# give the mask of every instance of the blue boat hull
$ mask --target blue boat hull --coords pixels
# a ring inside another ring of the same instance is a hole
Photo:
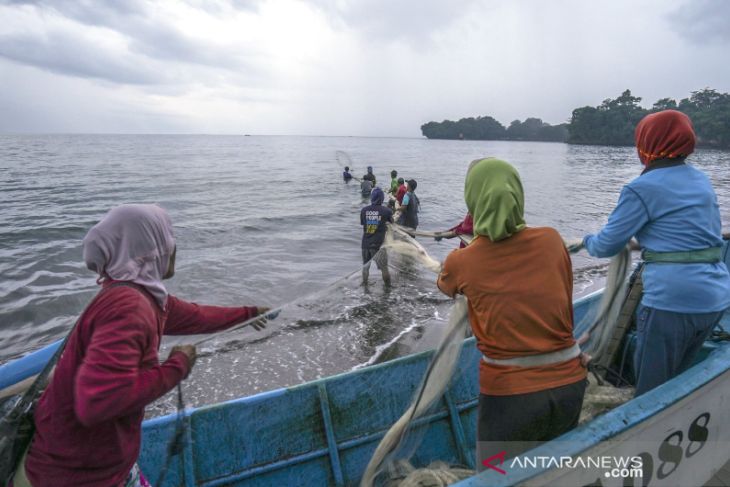
[[[422,353],[361,370],[289,388],[193,410],[186,415],[192,434],[185,453],[185,473],[178,458],[166,485],[211,486],[356,485],[380,439],[407,407],[429,361],[430,353]],[[708,344],[703,351],[708,356],[695,367],[661,387],[586,424],[544,447],[542,454],[555,454],[559,444],[561,455],[574,455],[588,450],[600,441],[605,441],[640,427],[649,419],[684,401],[696,400],[695,396],[721,378],[730,384],[730,344]],[[481,357],[472,338],[465,341],[456,378],[436,410],[421,420],[414,436],[423,440],[410,461],[417,466],[424,466],[437,459],[474,468],[476,412],[478,392],[477,365]],[[155,480],[174,428],[174,416],[146,421],[140,465]],[[519,468],[500,478],[491,470],[464,482],[464,486],[512,485],[545,473],[543,469]],[[712,415],[730,430],[727,405],[719,402]],[[541,485],[586,485],[549,482]],[[697,478],[702,474],[693,469],[692,474]]]

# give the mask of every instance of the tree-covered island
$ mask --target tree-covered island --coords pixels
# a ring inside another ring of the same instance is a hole
[[[647,109],[640,106],[641,98],[633,96],[630,90],[625,90],[618,98],[605,100],[597,107],[586,106],[574,109],[569,123],[551,125],[538,118],[528,118],[522,122],[514,120],[507,128],[490,116],[463,118],[458,121],[429,122],[421,126],[423,135],[431,139],[546,141],[564,142],[576,144],[617,145],[634,145],[634,127],[646,114],[667,109],[675,109],[686,113],[693,121],[699,144],[707,147],[730,148],[730,93],[720,93],[713,89],[706,88],[692,93],[690,97],[679,101],[669,98],[660,99]]]

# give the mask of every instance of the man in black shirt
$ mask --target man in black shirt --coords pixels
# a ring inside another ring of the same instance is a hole
[[[387,254],[384,248],[380,251],[385,237],[386,229],[386,224],[393,221],[393,214],[392,210],[382,205],[384,198],[384,194],[381,188],[375,187],[371,194],[371,205],[364,207],[361,211],[360,220],[363,227],[362,248],[362,254],[364,267],[362,272],[363,282],[367,286],[369,276],[370,260],[374,258],[377,266],[381,271],[386,286],[390,286],[390,275],[388,269]]]
[[[371,165],[367,167],[367,172],[362,178],[363,180],[367,180],[372,182],[372,186],[375,187],[376,185],[376,178],[373,173],[373,169]]]

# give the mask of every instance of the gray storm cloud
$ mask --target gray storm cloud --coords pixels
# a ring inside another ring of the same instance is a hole
[[[159,66],[151,65],[149,60],[177,63],[197,64],[217,69],[233,71],[239,73],[253,70],[250,59],[257,59],[254,51],[248,52],[189,37],[182,30],[151,11],[151,4],[137,1],[111,2],[69,1],[26,1],[0,2],[36,10],[36,14],[58,16],[76,23],[61,27],[56,26],[40,31],[24,31],[0,36],[0,55],[14,61],[73,76],[98,78],[113,82],[137,84],[162,84],[179,80],[180,72],[172,76]],[[113,48],[96,44],[87,34],[88,30],[100,28],[118,34],[124,41],[125,46]]]
[[[534,1],[422,0],[191,0],[183,2],[60,0],[0,0],[0,106],[9,114],[0,124],[0,131],[182,131],[418,136],[422,122],[490,114],[504,123],[534,115],[555,124],[569,119],[572,108],[596,104],[629,88],[648,105],[665,96],[680,98],[706,86],[730,92],[730,66],[723,62],[730,39],[730,0],[599,0],[588,5],[579,0]],[[85,107],[83,115],[63,126],[68,105]],[[54,92],[52,97],[33,92]]]
[[[334,0],[314,0],[313,3],[331,16],[345,25],[358,31],[362,36],[375,42],[404,41],[416,46],[425,42],[430,42],[432,36],[470,13],[473,7],[479,4],[479,0],[454,0],[446,2],[409,0],[396,1],[384,0],[375,0],[343,2]]]
[[[68,32],[58,31],[49,31],[40,36],[23,33],[11,35],[0,35],[0,55],[10,60],[48,70],[60,74],[81,77],[97,78],[117,83],[138,84],[147,84],[164,83],[167,77],[138,63],[126,53],[117,51],[112,53],[102,51],[86,40]]]
[[[695,0],[686,3],[673,12],[669,16],[676,32],[697,44],[705,44],[710,43],[727,44],[730,40],[730,2],[726,0]]]

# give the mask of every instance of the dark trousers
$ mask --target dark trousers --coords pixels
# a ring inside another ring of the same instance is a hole
[[[375,262],[383,277],[384,282],[388,285],[390,285],[391,280],[388,267],[388,259],[386,250],[384,249],[380,252],[380,247],[376,248],[371,248],[363,247],[362,252],[363,264],[362,275],[363,283],[367,284],[369,276],[369,272],[371,260]]]
[[[480,394],[478,408],[477,451],[477,467],[479,471],[484,470],[483,461],[506,450],[506,458],[511,458],[539,445],[540,443],[551,440],[576,427],[580,416],[587,380],[581,380],[574,383],[537,392],[504,396],[496,396]]]
[[[699,313],[679,313],[661,310],[640,305],[637,314],[637,344],[634,356],[634,369],[636,377],[636,397],[662,384],[690,367],[702,345],[719,321],[724,312]]]

